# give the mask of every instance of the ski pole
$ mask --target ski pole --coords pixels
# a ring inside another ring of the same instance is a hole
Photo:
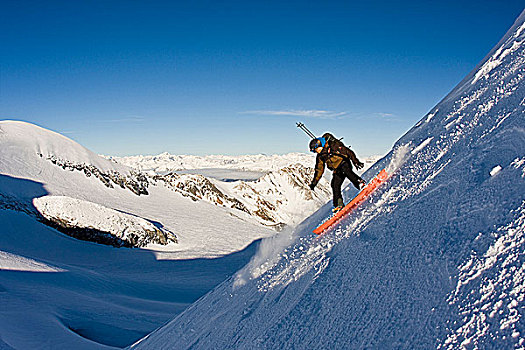
[[[317,138],[316,137],[303,123],[299,122],[296,123],[296,124],[298,128],[299,128],[304,131],[307,135],[313,139]]]

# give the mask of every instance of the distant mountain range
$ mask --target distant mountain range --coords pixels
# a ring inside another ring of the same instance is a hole
[[[320,183],[314,192],[308,186],[313,176],[314,155],[302,153],[293,153],[281,155],[250,155],[232,156],[212,155],[208,156],[174,155],[163,153],[155,156],[106,157],[109,159],[150,175],[156,181],[161,181],[174,190],[195,200],[203,200],[221,206],[237,209],[256,217],[261,224],[275,227],[279,229],[286,225],[293,225],[302,221],[309,214],[331,199],[331,190],[326,177]],[[364,171],[380,158],[376,156],[364,159],[365,165]]]

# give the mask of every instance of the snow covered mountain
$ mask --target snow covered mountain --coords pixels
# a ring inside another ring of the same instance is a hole
[[[315,162],[315,156],[301,153],[293,153],[282,155],[206,156],[171,155],[166,153],[155,156],[106,157],[111,160],[132,167],[139,172],[146,172],[156,181],[164,183],[174,190],[195,200],[203,200],[216,205],[237,209],[255,217],[261,224],[279,229],[287,225],[296,225],[331,199],[331,190],[327,178],[323,178],[313,192],[308,188],[313,176],[313,166]],[[365,166],[364,171],[374,164],[378,157],[373,156],[363,159]]]
[[[133,349],[400,349],[472,349],[525,349],[525,10],[503,38],[480,64],[447,96],[398,141],[390,153],[368,170],[364,177],[369,179],[385,167],[391,174],[389,180],[355,211],[323,236],[315,237],[311,232],[329,213],[329,205],[325,206],[291,232],[286,231],[262,242],[256,255],[248,265],[164,326],[134,345]],[[347,189],[346,197],[356,194],[352,189]]]
[[[170,188],[196,201],[203,200],[216,205],[238,210],[254,217],[257,221],[266,226],[273,227],[279,230],[286,225],[294,225],[312,213],[328,201],[331,195],[331,190],[327,180],[323,178],[314,192],[309,189],[309,184],[313,176],[313,168],[306,168],[299,164],[293,164],[278,171],[269,172],[255,181],[221,181],[198,174],[185,174],[169,173],[165,175],[154,175],[153,179],[157,182],[163,183]]]
[[[132,169],[100,157],[64,136],[28,123],[13,121],[0,121],[0,305],[0,348],[33,349],[39,348],[102,349],[126,346],[153,330],[186,307],[245,264],[253,254],[254,246],[249,244],[261,237],[272,235],[276,232],[259,224],[251,215],[203,201],[194,201]],[[148,249],[125,249],[112,246],[146,247]],[[99,244],[73,239],[69,236],[105,244]]]
[[[8,176],[36,181],[44,184],[48,197],[54,197],[46,203],[43,211],[45,199],[39,199],[40,206],[36,206],[31,193],[24,195],[24,189],[3,185],[0,204],[3,208],[17,208],[30,214],[47,224],[73,237],[118,246],[129,246],[168,245],[167,250],[176,251],[184,250],[195,256],[206,255],[216,251],[226,253],[242,249],[254,240],[270,233],[264,233],[264,227],[280,228],[296,223],[312,213],[329,199],[330,191],[326,179],[322,180],[315,192],[310,191],[308,184],[312,176],[312,170],[299,164],[269,173],[259,173],[260,180],[225,182],[195,174],[178,174],[172,173],[149,176],[137,170],[100,157],[63,136],[27,123],[2,120],[0,124],[0,157],[0,172]],[[210,209],[206,216],[221,216],[226,226],[222,227],[213,225],[208,232],[223,242],[207,241],[200,233],[202,227],[195,227],[194,222]],[[262,229],[248,230],[240,235],[239,244],[230,246],[221,238],[225,231],[229,233],[228,222],[235,226],[234,221],[245,221],[248,226],[262,224]],[[97,224],[97,216],[107,218],[114,223],[119,223],[120,227],[113,226],[111,232],[100,230],[104,225]],[[144,224],[133,224],[131,219],[144,220],[145,213],[150,226],[159,223],[155,229],[146,229]],[[66,212],[65,208],[74,208],[73,202],[82,203],[85,213],[79,210]],[[158,217],[166,214],[166,208],[175,208],[179,215],[170,215],[169,219]],[[152,209],[144,213],[143,202],[151,203]],[[191,252],[196,241],[200,243],[199,251]],[[193,203],[202,210],[197,210],[186,202]],[[218,208],[212,210],[208,204],[212,204]],[[259,167],[268,167],[267,162]],[[181,243],[175,246],[169,242]]]

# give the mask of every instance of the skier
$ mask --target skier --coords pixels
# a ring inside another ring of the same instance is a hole
[[[311,139],[309,146],[311,151],[317,153],[314,177],[310,185],[310,189],[314,189],[324,173],[325,165],[334,172],[331,183],[333,194],[333,199],[334,213],[342,209],[344,206],[341,189],[344,179],[348,178],[357,189],[362,189],[366,184],[363,179],[353,172],[352,167],[352,162],[358,170],[363,168],[364,164],[360,162],[353,151],[348,148],[339,140],[329,133],[325,133],[322,137]]]

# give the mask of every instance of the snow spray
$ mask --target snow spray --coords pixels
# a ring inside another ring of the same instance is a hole
[[[279,261],[285,248],[291,245],[296,239],[295,228],[291,227],[285,227],[282,231],[270,237],[264,238],[259,245],[257,251],[248,264],[235,275],[234,288],[242,286],[249,280],[257,278],[276,265]]]
[[[408,158],[410,154],[410,143],[406,144],[404,144],[397,147],[392,151],[392,156],[390,160],[390,162],[386,168],[386,171],[390,174],[392,174],[404,164]]]

